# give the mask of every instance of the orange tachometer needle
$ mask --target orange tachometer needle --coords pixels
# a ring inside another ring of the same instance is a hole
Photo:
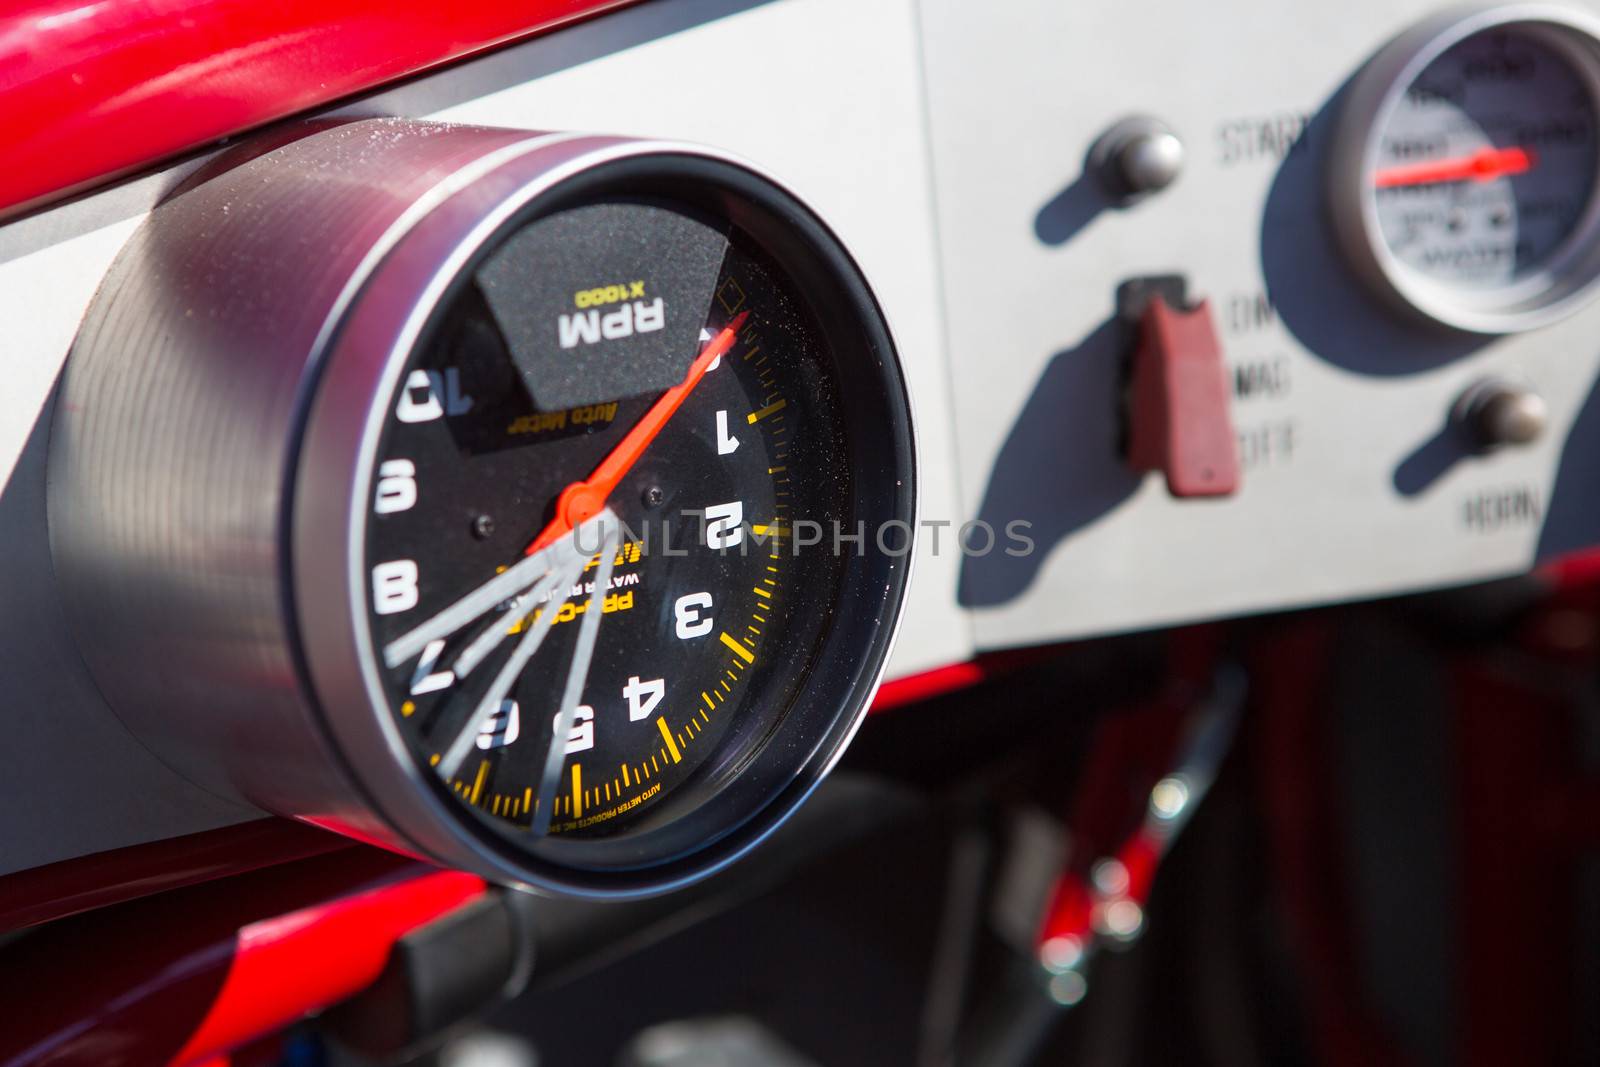
[[[1486,148],[1471,155],[1404,165],[1376,171],[1373,181],[1375,186],[1381,188],[1469,181],[1488,181],[1503,177],[1525,173],[1535,165],[1535,155],[1529,150],[1518,146],[1502,149]]]
[[[526,554],[530,555],[546,547],[604,509],[608,497],[700,381],[712,363],[730,349],[748,315],[748,311],[739,314],[698,354],[681,383],[667,390],[598,466],[587,480],[572,483],[563,490],[557,500],[554,518],[527,547]]]

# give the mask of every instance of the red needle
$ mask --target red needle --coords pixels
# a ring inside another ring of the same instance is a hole
[[[587,480],[571,483],[559,494],[553,519],[528,546],[526,554],[531,555],[549,545],[604,509],[608,497],[696,386],[714,361],[730,349],[748,315],[748,311],[739,314],[702,350],[691,365],[683,382],[667,390],[597,467]]]
[[[1377,171],[1374,176],[1374,186],[1381,188],[1467,181],[1490,181],[1501,177],[1525,173],[1535,165],[1536,160],[1533,152],[1520,146],[1501,149],[1486,148],[1471,155],[1394,167]]]

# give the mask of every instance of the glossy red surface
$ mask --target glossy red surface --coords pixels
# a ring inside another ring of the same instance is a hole
[[[0,174],[0,218],[233,134],[633,0],[555,0],[444,4],[419,0],[36,0],[10,6],[0,17],[0,142],[6,146]]]
[[[377,979],[396,939],[485,893],[483,881],[374,850],[356,848],[106,908],[28,931],[0,950],[0,1003],[28,1006],[9,1015],[0,1030],[0,1067],[36,1067],[81,1064],[200,1065],[358,991]]]
[[[1575,552],[1549,561],[1539,567],[1539,573],[1547,578],[1560,588],[1569,589],[1600,585],[1600,548]]]
[[[390,885],[379,886],[300,911],[258,921],[240,929],[234,943],[234,957],[221,989],[186,1044],[171,1059],[173,1067],[195,1064],[278,1029],[310,1012],[338,1002],[367,987],[380,976],[394,943],[405,934],[482,896],[487,889],[482,879],[459,872],[435,872]]]
[[[347,838],[286,820],[266,819],[257,822],[109,851],[0,877],[0,932],[13,930],[158,893],[267,866],[302,859],[335,850],[355,847]]]
[[[988,676],[984,667],[977,662],[964,662],[950,665],[887,681],[881,685],[870,709],[872,713],[878,713],[978,684]]]

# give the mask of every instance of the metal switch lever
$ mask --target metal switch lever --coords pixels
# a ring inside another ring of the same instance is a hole
[[[1150,286],[1138,318],[1138,341],[1133,354],[1128,399],[1128,461],[1137,470],[1162,470],[1169,492],[1177,498],[1229,496],[1237,491],[1241,475],[1236,437],[1231,420],[1228,385],[1218,333],[1207,301],[1185,307],[1180,291],[1169,285]],[[1169,303],[1168,295],[1176,296],[1178,308]],[[1124,301],[1130,288],[1124,287]]]

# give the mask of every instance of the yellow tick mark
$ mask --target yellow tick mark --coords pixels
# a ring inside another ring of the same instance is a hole
[[[488,760],[486,759],[480,763],[480,767],[470,795],[470,803],[476,806],[488,769]]]
[[[441,759],[441,754],[435,753],[430,760],[430,766],[437,766]]]
[[[526,811],[531,810],[532,806],[532,799],[531,786],[525,789],[523,801],[523,810]]]
[[[669,752],[674,763],[681,762],[681,753],[665,721],[664,716],[658,716],[657,721],[659,730],[666,743]]]
[[[771,593],[758,587],[753,589],[756,594],[766,599],[771,599]]]
[[[769,467],[768,470],[768,474],[773,474],[786,471],[786,465],[779,465],[781,466]]]
[[[407,700],[401,704],[401,710],[403,717],[409,717],[415,712],[416,708],[414,701]]]
[[[623,784],[625,786],[631,785],[628,765],[624,764],[621,769],[622,773],[621,775]]]
[[[786,407],[786,400],[781,398],[771,404],[747,415],[748,424],[755,424],[761,419],[780,411]]]
[[[575,763],[572,768],[572,811],[574,818],[581,816],[583,799],[581,764]]]
[[[719,638],[722,643],[734,651],[747,663],[754,663],[754,654],[735,639],[724,632],[719,632]]]
[[[702,697],[706,704],[708,709],[714,710],[716,706],[707,692],[702,691]]]

